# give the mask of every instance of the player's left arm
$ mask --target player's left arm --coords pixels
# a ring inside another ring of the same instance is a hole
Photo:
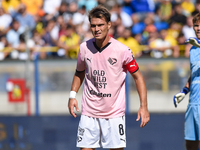
[[[140,101],[140,106],[137,117],[136,121],[139,121],[141,117],[141,123],[140,127],[143,127],[149,122],[150,118],[149,112],[147,106],[147,94],[146,85],[144,81],[143,77],[140,71],[141,70],[137,70],[137,71],[131,74],[135,81],[137,90],[139,95]]]
[[[197,47],[199,47],[200,49],[200,40],[198,38],[194,37],[191,37],[185,41],[185,43],[189,43],[194,46]]]
[[[147,105],[147,91],[145,82],[143,77],[135,60],[134,58],[131,62],[126,65],[127,70],[129,71],[133,78],[136,84],[136,87],[139,95],[140,101],[140,106],[137,117],[136,121],[139,121],[141,118],[141,122],[140,127],[143,127],[149,122],[150,118],[150,117]]]

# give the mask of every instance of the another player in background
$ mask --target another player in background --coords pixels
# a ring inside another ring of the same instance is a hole
[[[199,13],[194,16],[193,21],[193,28],[195,32],[197,38],[191,38],[186,41],[187,42],[193,45],[191,48],[189,53],[190,57],[190,67],[191,73],[189,78],[185,86],[181,91],[181,92],[175,95],[173,101],[174,99],[174,104],[177,108],[177,104],[181,102],[184,98],[187,93],[190,92],[189,101],[185,115],[185,122],[184,137],[186,141],[186,146],[187,150],[198,150],[200,138],[200,40],[199,42],[200,36],[200,13]]]
[[[78,103],[75,97],[85,77],[82,99],[82,113],[78,128],[77,139],[77,147],[79,147],[83,150],[93,150],[96,148],[101,147],[109,149],[122,150],[126,146],[125,123],[125,80],[128,69],[135,81],[140,99],[140,107],[136,121],[142,120],[140,127],[144,127],[149,122],[150,118],[147,106],[147,92],[145,83],[142,75],[130,49],[126,46],[113,38],[109,37],[108,32],[111,26],[110,15],[109,11],[104,7],[99,5],[91,10],[89,14],[90,28],[94,38],[82,43],[80,46],[76,70],[71,88],[68,105],[69,111],[73,117],[77,116],[74,111],[74,107],[79,112]]]

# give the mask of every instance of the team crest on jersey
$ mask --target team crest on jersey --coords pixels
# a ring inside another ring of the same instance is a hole
[[[112,65],[114,65],[117,61],[117,59],[115,58],[110,58],[109,56],[108,62]]]

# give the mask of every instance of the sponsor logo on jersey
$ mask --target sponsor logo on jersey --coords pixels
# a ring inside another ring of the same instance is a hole
[[[90,94],[93,95],[95,95],[101,97],[111,97],[111,93],[98,93],[93,90],[90,90]]]
[[[90,62],[91,62],[91,57],[90,59],[88,58],[86,59]]]
[[[123,141],[126,142],[126,140],[121,138],[119,139]]]
[[[130,65],[130,67],[134,67],[136,65],[134,64],[132,65]]]
[[[117,61],[117,59],[115,58],[110,58],[109,56],[108,62],[112,65],[114,65]]]
[[[80,142],[82,141],[82,137],[78,136],[77,137],[77,141]]]

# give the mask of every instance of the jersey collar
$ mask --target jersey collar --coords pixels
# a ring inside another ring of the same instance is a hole
[[[100,53],[105,49],[112,43],[110,42],[108,42],[104,47],[100,48],[97,46],[95,42],[93,42],[94,46]]]

